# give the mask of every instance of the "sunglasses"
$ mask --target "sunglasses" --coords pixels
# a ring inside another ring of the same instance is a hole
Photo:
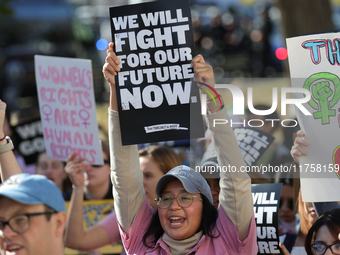
[[[106,164],[110,165],[110,160],[104,160],[103,159],[104,163],[103,165],[91,165],[92,167],[97,168],[101,167]]]
[[[279,204],[279,208],[281,208],[285,200],[286,202],[287,200],[287,205],[289,209],[293,210],[294,208],[294,203],[293,198],[287,199],[282,199],[281,197]]]

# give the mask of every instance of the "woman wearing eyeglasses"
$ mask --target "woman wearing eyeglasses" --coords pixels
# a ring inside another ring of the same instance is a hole
[[[333,254],[340,255],[340,240],[338,239],[340,231],[340,209],[334,209],[334,210],[324,213],[313,225],[308,232],[306,239],[305,246],[306,251],[308,255],[328,255]]]
[[[137,146],[122,146],[121,139],[114,77],[120,71],[119,60],[113,51],[113,43],[110,43],[107,53],[106,63],[103,68],[104,76],[110,85],[109,133],[111,160],[111,179],[114,186],[115,211],[120,228],[123,243],[128,254],[245,254],[249,255],[257,254],[256,235],[256,227],[253,215],[253,208],[250,177],[245,173],[240,171],[233,173],[229,172],[221,173],[220,207],[219,212],[214,208],[212,196],[208,184],[200,174],[185,166],[176,167],[160,178],[156,185],[156,192],[158,209],[155,213],[145,197],[142,182],[142,174],[139,168]],[[229,165],[234,166],[239,170],[244,162],[232,129],[227,125],[219,125],[213,126],[213,119],[227,119],[225,106],[208,105],[208,113],[207,120],[221,165]],[[204,83],[214,85],[214,78],[212,67],[206,64],[202,56],[198,55],[192,60],[192,64],[196,78],[202,78]]]
[[[82,204],[83,200],[82,195],[72,197],[70,207],[65,242],[67,247],[82,250],[90,250],[121,241],[120,235],[116,219],[116,216],[114,212],[108,215],[101,221],[98,224],[86,229],[83,228],[83,222],[78,219],[82,219],[83,214],[82,210],[83,206]],[[157,145],[152,145],[139,151],[139,155],[140,167],[143,173],[143,185],[148,201],[154,207],[155,211],[157,207],[155,199],[155,185],[159,178],[173,168],[181,163],[179,158],[175,151],[170,147]],[[82,171],[81,168],[87,168],[88,166],[80,162],[76,163],[71,161],[78,161],[72,157],[69,158],[68,166],[70,171],[72,171],[72,179],[77,187],[81,187],[84,179],[84,177],[79,175],[80,181],[77,181],[76,176],[77,171]],[[105,150],[104,156],[106,159],[106,153],[109,152]],[[121,254],[125,254],[124,249]]]

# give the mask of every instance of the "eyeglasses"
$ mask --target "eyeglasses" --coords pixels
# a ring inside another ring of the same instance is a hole
[[[29,213],[21,215],[17,215],[12,217],[7,221],[0,221],[0,231],[4,231],[5,226],[7,225],[15,232],[20,234],[25,232],[29,229],[30,225],[30,217],[44,215],[53,214],[57,212],[42,212],[40,213]]]
[[[202,201],[204,201],[202,199],[187,192],[182,192],[184,193],[181,193],[177,196],[172,196],[169,194],[160,194],[155,200],[157,204],[157,205],[160,209],[164,209],[168,208],[171,204],[174,198],[177,198],[177,201],[180,207],[184,208],[188,207],[193,203],[193,199],[196,198]]]
[[[316,243],[311,245],[311,249],[314,255],[324,255],[329,247],[329,249],[330,249],[333,254],[339,255],[340,253],[340,243],[335,243],[331,245],[328,245],[320,243]]]
[[[110,165],[110,160],[102,160],[104,161],[104,165],[107,164]],[[92,165],[92,167],[97,168],[104,166],[103,165]]]

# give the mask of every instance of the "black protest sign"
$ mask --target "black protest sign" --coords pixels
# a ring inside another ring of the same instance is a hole
[[[21,124],[16,126],[12,127],[14,134],[15,139],[14,145],[19,154],[23,156],[26,164],[32,164],[36,162],[37,157],[40,153],[45,151],[45,146],[43,134],[42,124],[40,118],[36,118],[29,121],[30,122],[19,123]]]
[[[272,135],[261,130],[249,127],[240,127],[238,128],[234,128],[234,133],[238,142],[244,160],[247,165],[250,166],[254,165],[257,161],[264,153],[270,145],[275,139]]]
[[[190,62],[194,56],[194,44],[189,0],[174,0],[172,1],[158,1],[110,8],[111,27],[115,45],[115,52],[121,63],[121,70],[116,77],[116,88],[123,145],[171,140],[177,140],[202,137],[204,136],[202,117],[200,115],[200,100],[197,85],[190,80],[195,76]]]
[[[270,145],[275,139],[272,135],[260,130],[254,128],[248,127],[241,127],[232,129],[236,138],[244,160],[247,166],[251,166],[255,164],[257,160],[261,157]],[[221,167],[218,165],[217,156],[213,143],[210,143],[205,152],[203,156],[201,161],[200,166],[196,166],[196,170],[199,168],[202,175],[207,178],[219,178],[219,172],[221,172]]]
[[[282,254],[279,247],[278,224],[278,212],[279,206],[280,196],[282,184],[280,183],[270,184],[252,184],[252,192],[254,207],[254,212],[257,228],[257,234],[258,254]]]

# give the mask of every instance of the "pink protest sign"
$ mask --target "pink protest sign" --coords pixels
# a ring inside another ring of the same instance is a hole
[[[35,72],[40,110],[44,138],[46,150],[49,157],[57,160],[66,161],[68,156],[73,152],[77,152],[80,157],[86,158],[88,164],[103,164],[102,148],[100,144],[96,114],[91,64],[90,60],[43,56],[35,55]]]

